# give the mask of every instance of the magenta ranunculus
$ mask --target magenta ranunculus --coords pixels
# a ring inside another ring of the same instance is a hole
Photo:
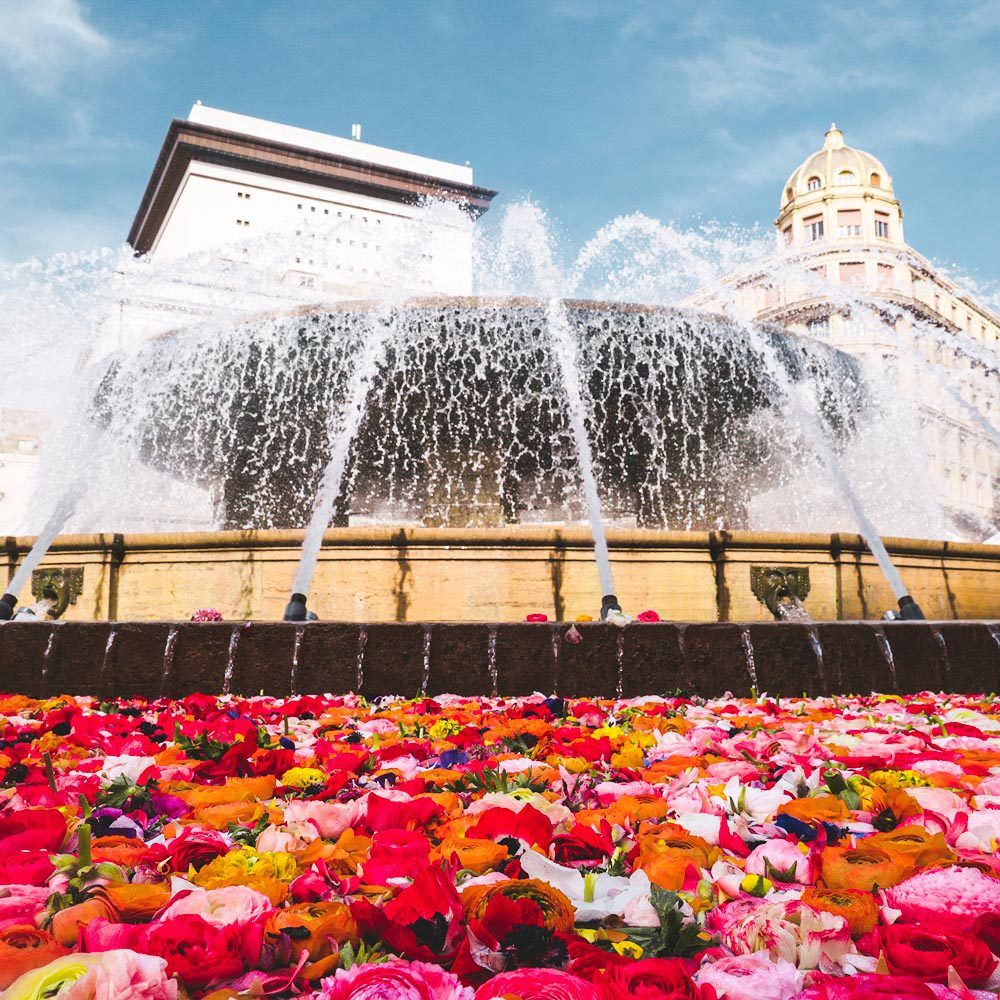
[[[512,996],[525,1000],[599,1000],[599,995],[592,984],[576,976],[554,969],[524,969],[499,974],[482,986],[475,994],[475,1000],[490,1000]]]
[[[318,1000],[473,1000],[475,995],[472,989],[461,984],[458,978],[437,965],[417,961],[411,962],[395,959],[384,963],[369,965],[357,965],[349,970],[338,970],[334,976],[323,981]]]
[[[967,933],[973,922],[982,914],[1000,912],[1000,881],[974,868],[951,867],[924,871],[886,891],[886,901],[892,907],[901,910],[901,920],[907,923],[923,924],[937,931],[952,933]]]
[[[0,931],[8,926],[19,924],[34,924],[36,916],[44,909],[46,901],[51,894],[51,890],[46,886],[7,885],[0,887]]]

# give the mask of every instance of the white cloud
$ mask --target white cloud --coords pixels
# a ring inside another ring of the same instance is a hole
[[[77,0],[0,0],[0,68],[14,83],[39,96],[54,96],[58,94],[65,81],[83,68],[102,61],[113,53],[113,41],[89,22],[87,12]]]

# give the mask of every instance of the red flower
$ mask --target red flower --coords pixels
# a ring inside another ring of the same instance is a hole
[[[575,823],[568,833],[556,835],[553,839],[553,860],[562,865],[589,865],[598,864],[613,854],[615,847],[612,835],[612,829],[608,821],[602,818],[599,830],[582,823]]]
[[[655,610],[645,610],[636,615],[635,620],[639,622],[650,623],[660,622],[661,618]]]
[[[626,1000],[630,998],[646,998],[660,1000],[698,1000],[702,993],[693,981],[681,959],[671,958],[663,959],[649,958],[626,964],[614,965],[595,977],[594,982],[599,1000]]]
[[[15,851],[0,855],[0,885],[22,885],[43,886],[54,871],[49,851],[45,850],[36,851]]]
[[[393,800],[374,794],[370,794],[367,801],[366,821],[369,828],[376,834],[381,831],[423,830],[431,820],[443,812],[442,808],[430,798],[416,798],[404,801]]]
[[[543,622],[547,622],[548,618],[547,614],[541,613],[530,613],[526,615],[526,621],[536,623]]]
[[[26,810],[0,817],[0,852],[32,850],[56,852],[62,844],[66,835],[66,822],[64,816],[56,809],[41,808]]]
[[[218,928],[197,915],[184,915],[149,924],[144,951],[166,959],[168,974],[175,975],[187,985],[203,986],[215,980],[223,980],[242,973],[249,962],[256,965],[261,950],[262,932],[260,925],[245,926],[237,923]]]
[[[374,835],[368,859],[364,862],[363,871],[365,880],[371,884],[386,885],[389,878],[412,877],[414,872],[426,868],[429,862],[430,850],[429,842],[422,834],[403,830],[388,830]]]
[[[501,998],[516,997],[522,1000],[600,1000],[593,985],[569,973],[553,969],[526,969],[502,973],[489,981],[477,990],[474,1000],[497,1000]]]
[[[935,994],[924,982],[910,976],[902,976],[871,974],[843,977],[825,976],[814,972],[811,986],[797,996],[796,1000],[934,1000]]]
[[[191,866],[197,870],[215,858],[230,851],[226,841],[217,831],[201,830],[185,827],[180,834],[166,845],[166,855],[169,859],[171,870],[179,872],[187,872]]]
[[[987,981],[997,965],[997,960],[983,941],[971,935],[939,933],[914,925],[895,924],[878,928],[874,934],[891,972],[897,975],[910,975],[927,981],[947,983],[948,968],[952,966],[965,983],[978,985]]]
[[[530,805],[526,805],[518,812],[502,807],[493,807],[481,813],[476,824],[469,828],[466,835],[471,838],[486,839],[499,843],[507,843],[514,853],[537,846],[541,852],[546,853],[551,842],[553,830],[552,823],[541,811]]]
[[[379,909],[365,899],[352,903],[351,912],[366,938],[383,941],[394,953],[407,958],[447,963],[453,956],[463,936],[461,902],[450,878],[440,868],[426,867],[417,875],[412,884]]]

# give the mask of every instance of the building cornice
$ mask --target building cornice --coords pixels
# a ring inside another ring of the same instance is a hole
[[[425,199],[444,199],[460,203],[476,217],[486,211],[497,192],[489,189],[257,137],[175,118],[169,128],[128,235],[128,243],[139,253],[147,253],[153,246],[190,163],[196,161],[248,170],[258,174],[364,195],[405,204],[413,204]]]

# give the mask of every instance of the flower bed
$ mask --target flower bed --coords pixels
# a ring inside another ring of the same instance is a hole
[[[428,699],[367,704],[354,697],[221,699],[205,696],[159,702],[0,697],[0,1000],[309,996],[330,1000],[427,1000],[673,998],[748,1000],[969,997],[996,995],[1000,938],[1000,706],[992,698],[927,695],[910,698],[695,700]]]

